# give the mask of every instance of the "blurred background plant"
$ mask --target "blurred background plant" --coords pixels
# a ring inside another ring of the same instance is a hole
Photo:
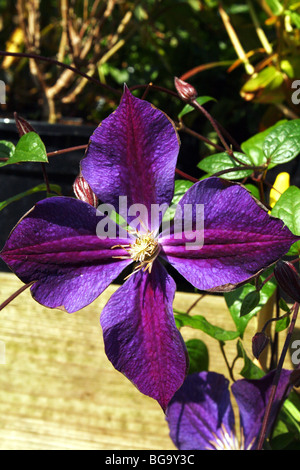
[[[299,116],[300,103],[291,101],[295,90],[293,86],[300,77],[300,3],[295,0],[248,0],[244,2],[226,0],[222,3],[215,0],[46,0],[0,0],[0,79],[6,84],[6,104],[0,104],[0,128],[4,139],[17,143],[18,135],[14,120],[15,113],[31,122],[45,144],[48,153],[68,147],[80,147],[77,152],[70,153],[59,160],[53,158],[47,168],[50,181],[60,184],[63,194],[72,195],[72,184],[78,172],[78,164],[84,152],[81,147],[87,142],[93,128],[118,106],[124,83],[168,114],[174,121],[179,131],[182,144],[178,162],[179,169],[197,179],[234,165],[232,159],[222,153],[226,149],[207,114],[185,106],[177,97],[174,85],[174,76],[188,81],[198,91],[198,101],[220,125],[225,137],[232,136],[237,143],[229,139],[235,150],[249,152],[249,146],[262,145],[262,137],[256,135],[286,120],[296,120]],[[40,184],[40,173],[35,165],[28,162],[22,165],[5,166],[2,173],[8,176],[3,183],[1,200],[13,196],[14,187],[18,185],[20,193]],[[300,185],[299,159],[280,162],[280,172],[287,171],[291,176],[291,185]],[[268,167],[267,192],[274,182],[279,170]],[[254,172],[250,168],[243,172],[240,180]],[[20,201],[20,212],[16,211],[15,218],[25,211]],[[34,203],[37,196],[31,195],[27,203]],[[253,176],[265,178],[262,170]],[[33,179],[23,178],[26,171]],[[235,172],[234,180],[241,174]]]
[[[0,0],[1,15],[0,50],[41,55],[70,65],[119,91],[125,81],[129,86],[144,85],[150,82],[174,90],[173,77],[178,76],[191,82],[200,94],[213,96],[216,101],[209,104],[211,113],[235,135],[242,133],[241,139],[247,138],[252,133],[267,127],[283,117],[296,118],[300,110],[291,102],[291,82],[300,75],[299,49],[300,45],[300,3],[296,1],[263,0],[240,2],[226,0],[222,5],[213,0],[163,0],[132,1],[122,0],[63,0],[59,1],[29,0]],[[2,111],[6,113],[21,112],[29,119],[59,122],[65,119],[78,119],[82,122],[97,122],[116,106],[119,96],[77,74],[73,70],[63,69],[55,64],[27,58],[5,57],[2,61],[0,77],[7,85],[7,104]],[[178,102],[174,102],[165,94],[152,93],[151,100],[171,114],[178,113]],[[197,119],[191,115],[190,121]]]

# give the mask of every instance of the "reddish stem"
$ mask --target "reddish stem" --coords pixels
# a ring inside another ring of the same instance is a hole
[[[0,311],[3,309],[12,301],[25,290],[32,285],[35,281],[33,281],[29,283],[24,285],[14,293],[0,305]]]
[[[51,152],[47,153],[47,157],[50,157],[58,155],[65,153],[66,153],[79,150],[84,150],[87,148],[88,144],[83,144],[85,145],[82,145],[71,147],[64,149],[58,150]]]
[[[184,178],[193,182],[199,182],[199,179],[195,178],[180,170],[176,168],[175,171],[178,174]]]

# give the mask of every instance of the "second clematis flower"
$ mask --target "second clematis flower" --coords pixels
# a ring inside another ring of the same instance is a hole
[[[175,171],[180,142],[175,127],[168,117],[149,103],[134,97],[125,86],[121,102],[116,111],[103,121],[91,137],[85,157],[81,163],[81,175],[101,202],[119,212],[121,199],[126,197],[126,223],[133,228],[127,231],[112,220],[108,223],[110,237],[98,232],[108,217],[87,202],[67,197],[53,197],[39,202],[21,220],[11,233],[1,253],[2,258],[24,283],[35,281],[31,288],[32,295],[36,301],[50,308],[61,308],[69,312],[74,312],[93,302],[130,264],[134,264],[132,271],[123,283],[111,297],[100,315],[106,353],[113,366],[130,379],[141,392],[157,400],[164,410],[185,379],[188,367],[188,358],[184,342],[175,324],[172,307],[176,286],[165,266],[168,262],[194,286],[200,290],[227,291],[248,280],[283,256],[297,239],[278,219],[270,217],[265,209],[256,202],[244,187],[216,178],[209,178],[193,185],[179,203],[170,230],[160,230],[163,211],[171,204],[174,188]],[[197,236],[198,207],[204,208],[201,241],[197,246],[190,246],[191,234]],[[164,207],[160,215],[153,220],[150,216],[153,206]],[[178,231],[187,216],[189,220],[188,230]],[[139,217],[131,211],[132,207],[140,209]],[[138,217],[140,221],[139,229],[134,223]],[[189,209],[186,217],[185,206]]]
[[[237,405],[239,413],[239,430],[236,425],[229,387],[229,382],[222,374],[205,371],[189,375],[182,386],[175,394],[168,406],[166,416],[170,431],[170,437],[179,450],[256,450],[265,412],[270,396],[275,369],[263,377],[255,380],[243,379],[237,380],[230,388]],[[286,398],[292,387],[289,383],[291,371],[283,369],[281,374],[270,416],[267,429],[267,435],[271,430],[272,426],[276,420],[282,401]]]

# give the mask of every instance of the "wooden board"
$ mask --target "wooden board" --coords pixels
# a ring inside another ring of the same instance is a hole
[[[160,407],[154,400],[139,393],[132,384],[113,368],[105,355],[99,319],[101,310],[117,286],[112,285],[91,305],[74,314],[69,314],[43,307],[32,299],[29,291],[24,292],[1,311],[0,341],[5,343],[5,364],[0,364],[0,449],[63,450],[97,449],[102,450],[171,450],[175,448],[169,437],[168,427]],[[193,310],[193,314],[203,314],[211,323],[230,329],[235,329],[222,296],[205,296]],[[185,339],[197,337],[203,339],[209,347],[210,359],[210,369],[226,374],[226,367],[221,355],[218,342],[195,330],[183,328],[182,333]],[[0,304],[23,284],[12,274],[0,273]],[[199,298],[196,294],[176,293],[174,308],[185,311]],[[245,347],[251,357],[251,336],[255,331],[255,321],[253,321],[244,341]],[[236,354],[235,341],[226,343],[226,353],[231,361]]]

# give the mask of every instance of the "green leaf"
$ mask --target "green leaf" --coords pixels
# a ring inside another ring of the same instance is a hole
[[[280,422],[278,425],[278,430],[281,431],[277,436],[271,439],[271,446],[272,450],[285,450],[286,447],[294,441],[294,434],[290,432],[284,432],[284,423]],[[281,427],[279,429],[279,427],[281,423]]]
[[[240,169],[235,171],[223,174],[222,177],[223,178],[234,180],[240,179],[249,176],[253,173],[254,169],[243,169],[243,166],[238,163],[231,157],[225,152],[212,155],[205,158],[199,162],[197,166],[202,170],[210,174],[217,173],[221,171],[226,170],[233,168]],[[250,157],[242,153],[234,152],[234,156],[244,163],[253,167],[253,163]]]
[[[300,438],[300,398],[298,394],[293,390],[289,395],[288,399],[286,399],[280,411],[277,423],[274,429],[273,435],[273,439],[280,439],[281,435],[288,432],[293,434],[293,438],[299,442]]]
[[[281,196],[271,211],[271,215],[275,217],[280,218],[289,229],[296,235],[300,235],[300,189],[295,186],[290,186]],[[288,253],[289,255],[300,254],[300,242],[295,242],[297,243],[293,244]]]
[[[13,143],[8,141],[3,141],[5,140],[1,141],[0,142],[0,158],[11,158],[15,151],[15,147]],[[2,165],[2,161],[0,164],[1,165]]]
[[[0,201],[0,211],[4,209],[5,207],[11,203],[15,202],[26,196],[39,192],[47,191],[47,187],[46,184],[40,184],[24,192],[18,194],[4,201]],[[60,186],[56,185],[50,185],[50,190],[54,193],[55,193],[59,195],[61,194],[61,190]]]
[[[264,89],[268,89],[269,92],[276,89],[282,84],[284,79],[282,74],[275,66],[269,65],[259,72],[251,77],[247,81],[242,88],[242,93],[256,92],[257,90]]]
[[[290,317],[286,317],[276,321],[275,328],[276,333],[278,333],[284,330],[289,326],[290,322]]]
[[[203,316],[199,315],[195,315],[191,316],[186,314],[176,314],[175,319],[177,327],[180,328],[184,326],[188,326],[202,331],[215,339],[219,341],[226,341],[236,339],[239,335],[239,333],[235,331],[228,331],[221,328],[213,325],[208,322]]]
[[[269,6],[273,14],[277,16],[281,14],[283,11],[283,7],[279,0],[266,0],[267,5]]]
[[[10,158],[4,162],[0,162],[0,167],[5,166],[11,164],[23,162],[48,162],[47,153],[44,145],[37,133],[30,132],[21,136],[15,148],[10,142],[4,141],[0,141],[0,155],[4,154],[5,157]]]
[[[175,183],[174,191],[174,195],[171,204],[168,208],[164,215],[163,220],[164,221],[170,220],[173,219],[176,211],[176,206],[187,191],[193,184],[191,181],[187,180],[176,180]]]
[[[300,15],[296,12],[290,12],[290,17],[295,26],[299,29],[300,29]]]
[[[178,118],[182,118],[185,115],[196,109],[192,106],[188,104],[185,105],[185,106],[179,114],[178,113]],[[201,105],[201,106],[207,102],[212,100],[216,101],[213,97],[207,96],[202,96],[195,99],[197,100],[198,104]]]
[[[260,199],[260,195],[258,187],[254,186],[256,185],[250,184],[245,184],[245,188],[249,190],[247,191],[250,191],[252,195],[253,196],[257,199]]]
[[[192,339],[185,342],[189,357],[189,374],[197,372],[206,371],[208,370],[209,362],[209,355],[207,347],[203,341],[199,339]]]
[[[252,290],[254,291],[249,292],[244,298],[242,302],[240,313],[240,316],[244,316],[252,312],[259,303],[260,299],[260,292],[256,290]]]
[[[280,298],[279,301],[279,305],[280,309],[286,312],[289,312],[290,310],[290,309],[283,298]]]
[[[272,130],[265,139],[263,146],[263,153],[269,164],[268,167],[271,168],[279,164],[288,162],[295,158],[300,152],[300,118],[295,120],[286,122]]]
[[[237,347],[238,357],[242,357],[244,361],[244,365],[241,371],[240,370],[240,374],[243,377],[247,379],[258,379],[264,376],[265,375],[264,371],[254,364],[252,360],[248,357],[240,340],[239,339],[237,343]]]
[[[263,144],[266,138],[275,128],[284,123],[288,121],[284,120],[281,120],[271,127],[262,132],[256,134],[241,144],[241,148],[245,154],[249,156],[253,162],[254,166],[261,166],[267,163],[266,157],[263,152]]]
[[[267,302],[274,292],[276,288],[276,282],[274,278],[272,278],[264,285],[260,291],[260,299],[259,303],[251,312],[244,316],[240,316],[241,309],[244,298],[251,292],[256,290],[253,284],[248,283],[238,288],[231,292],[225,293],[224,296],[226,302],[233,320],[241,337],[242,337],[249,321],[256,315]],[[260,277],[261,281],[264,281],[267,277],[272,272],[272,268],[265,271]]]

